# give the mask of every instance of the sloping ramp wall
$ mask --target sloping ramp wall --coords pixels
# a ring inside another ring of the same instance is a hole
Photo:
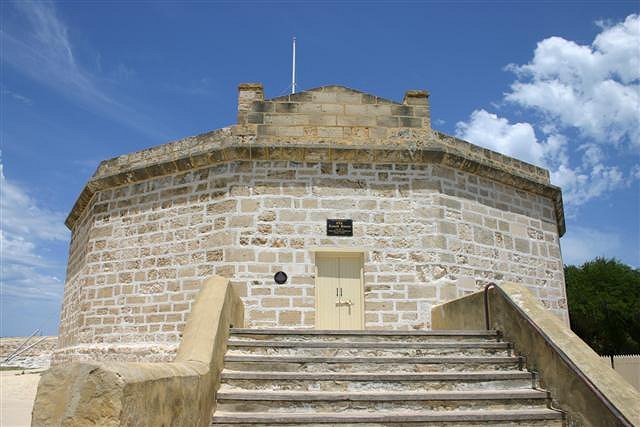
[[[633,355],[613,355],[613,369],[617,372],[639,391],[640,391],[640,354],[635,354]],[[601,356],[601,358],[607,362],[607,364],[611,365],[611,356]]]
[[[512,341],[517,353],[526,357],[527,369],[538,373],[543,387],[550,391],[555,405],[567,413],[568,425],[595,427],[622,426],[640,426],[640,394],[563,323],[542,306],[528,289],[519,284],[507,283],[488,289],[488,306],[489,328],[501,331],[507,341]],[[459,329],[486,329],[483,292],[477,292],[431,308],[433,330]]]
[[[215,276],[204,282],[191,311],[175,361],[170,363],[72,363],[55,366],[44,374],[39,384],[32,416],[32,427],[57,426],[188,426],[208,426],[214,404],[230,326],[244,326],[242,302],[226,278]]]

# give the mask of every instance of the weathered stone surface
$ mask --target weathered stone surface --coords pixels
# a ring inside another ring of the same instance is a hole
[[[401,104],[339,86],[327,86],[302,93],[266,100],[259,83],[240,86],[237,125],[105,161],[85,187],[67,221],[73,232],[61,319],[60,346],[54,360],[86,360],[171,361],[201,279],[212,273],[233,279],[246,305],[249,325],[257,327],[284,325],[309,328],[315,324],[314,247],[373,248],[365,263],[366,328],[429,328],[431,304],[468,292],[490,281],[517,281],[545,288],[538,296],[551,310],[566,319],[566,304],[558,238],[564,230],[560,190],[550,185],[546,171],[433,131],[430,127],[427,92],[409,91]],[[348,239],[325,236],[325,220],[342,216],[354,219],[354,237]],[[272,275],[279,270],[287,271],[291,282],[276,288]],[[378,121],[391,123],[392,127],[378,126]]]
[[[502,290],[490,289],[489,302],[490,326],[503,332],[505,338],[513,343],[516,351],[527,355],[526,362],[529,368],[538,372],[545,387],[551,391],[555,406],[569,412],[569,425],[606,426],[635,425],[640,419],[640,393],[616,372],[562,322],[550,313],[526,287],[513,283],[505,283],[500,286]],[[432,308],[432,325],[435,330],[446,330],[475,329],[485,326],[483,292],[478,292]]]
[[[244,312],[242,304],[225,278],[215,277],[206,281],[196,301],[184,331],[184,336],[174,363],[80,363],[76,362],[54,366],[43,375],[39,384],[32,416],[32,426],[84,426],[88,425],[111,426],[207,426],[214,403],[214,393],[217,388],[230,325],[242,325]]]
[[[449,150],[459,157],[450,159],[456,167],[477,169],[479,163],[501,172],[489,174],[492,178],[510,180],[519,176],[545,185],[549,184],[548,171],[433,131],[430,126],[427,91],[407,91],[402,104],[339,86],[326,86],[301,93],[265,101],[262,84],[240,84],[238,102],[238,122],[236,126],[203,134],[102,162],[92,180],[84,190],[67,222],[70,227],[76,222],[95,191],[126,182],[138,181],[177,170],[203,166],[220,161],[237,158],[239,151],[229,151],[226,156],[216,150],[250,143],[250,149],[245,152],[255,159],[267,153],[263,147],[302,145],[310,145],[338,147],[343,146],[402,148],[409,146],[409,161],[433,161],[437,155],[430,151],[419,152],[429,147]],[[562,205],[559,197],[555,215],[561,220]],[[386,131],[387,126],[398,129],[390,133]],[[273,124],[255,126],[260,122]]]
[[[292,425],[305,425],[319,421],[341,424],[380,422],[385,425],[413,420],[425,423],[432,421],[451,422],[473,420],[479,425],[499,425],[500,421],[510,420],[513,425],[536,425],[543,420],[551,421],[543,425],[556,425],[562,418],[561,412],[546,409],[547,395],[543,390],[533,388],[534,378],[531,373],[517,369],[518,357],[511,357],[511,344],[497,341],[496,331],[415,331],[411,332],[385,331],[318,331],[233,329],[231,335],[212,425],[240,423],[252,425],[268,425],[272,422],[282,422]]]
[[[526,283],[542,283],[554,292],[539,295],[554,312],[565,316],[564,284],[557,233],[547,230],[544,212],[552,206],[551,200],[504,185],[439,165],[423,165],[419,168],[400,163],[295,162],[280,160],[235,160],[200,169],[187,178],[182,172],[96,193],[95,203],[101,206],[99,214],[87,212],[74,231],[60,333],[60,347],[55,360],[122,360],[169,361],[176,348],[189,306],[204,274],[219,274],[241,281],[248,291],[244,297],[250,326],[273,326],[284,320],[288,326],[313,327],[314,315],[314,261],[310,248],[318,246],[375,247],[365,266],[371,273],[366,276],[367,328],[425,328],[430,324],[428,306],[464,291],[468,292],[489,281],[511,280]],[[355,219],[356,233],[352,239],[328,238],[325,232],[325,219],[344,215]],[[291,290],[280,305],[264,306],[264,299],[275,295],[275,288]],[[274,267],[288,272],[292,283],[277,288],[273,282]],[[522,239],[538,248],[535,253],[524,253],[515,248],[514,239]],[[191,197],[175,205],[177,196],[162,191],[186,187]],[[90,233],[94,227],[103,228],[107,221],[112,234],[96,237]],[[478,187],[478,192],[459,193],[457,186],[460,181]],[[508,198],[511,202],[499,209],[494,198]],[[133,212],[120,206],[124,200],[139,208]],[[294,196],[284,193],[292,182],[296,183]],[[473,278],[463,287],[457,284],[460,277]],[[494,228],[498,221],[505,230],[496,236]],[[524,236],[509,233],[524,225]],[[289,314],[278,315],[283,311],[300,311],[300,316]],[[211,184],[216,184],[215,200],[211,200]],[[396,197],[382,197],[389,192]]]

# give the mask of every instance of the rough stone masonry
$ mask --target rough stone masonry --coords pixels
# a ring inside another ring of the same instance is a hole
[[[364,252],[365,328],[370,329],[430,329],[430,306],[477,290],[489,281],[523,283],[552,311],[568,322],[559,237],[565,232],[561,190],[550,184],[548,171],[431,130],[427,91],[407,91],[402,104],[340,86],[328,86],[265,101],[261,84],[242,84],[239,89],[237,125],[104,161],[81,193],[66,222],[72,234],[59,337],[54,363],[69,360],[170,360],[175,353],[192,301],[203,280],[212,273],[230,278],[244,300],[247,327],[315,327],[315,252],[324,248],[352,248]],[[327,237],[325,225],[327,218],[352,218],[353,237]],[[290,276],[286,284],[277,286],[272,276],[281,269]]]

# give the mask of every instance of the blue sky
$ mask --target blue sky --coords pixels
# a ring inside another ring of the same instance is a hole
[[[640,22],[637,1],[452,2],[103,2],[1,2],[1,102],[0,106],[2,279],[0,335],[24,335],[39,327],[46,333],[56,333],[65,273],[69,234],[62,222],[100,160],[235,123],[237,86],[241,82],[263,82],[268,98],[286,93],[290,81],[291,37],[298,39],[298,83],[301,90],[328,84],[340,84],[400,101],[405,89],[429,89],[434,128],[551,169],[553,182],[563,187],[568,232],[561,240],[565,263],[576,264],[600,255],[619,259],[640,268],[640,119]]]

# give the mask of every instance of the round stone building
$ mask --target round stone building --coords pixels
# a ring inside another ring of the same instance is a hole
[[[479,290],[488,282],[520,282],[532,290],[549,310],[568,321],[559,237],[565,232],[561,191],[550,183],[548,171],[432,130],[427,91],[408,91],[400,103],[340,86],[327,86],[265,101],[261,84],[243,84],[239,87],[238,124],[102,162],[80,195],[66,222],[72,233],[56,360],[172,360],[193,301],[204,279],[212,275],[227,276],[244,300],[246,327],[345,329],[430,329],[430,306]]]

